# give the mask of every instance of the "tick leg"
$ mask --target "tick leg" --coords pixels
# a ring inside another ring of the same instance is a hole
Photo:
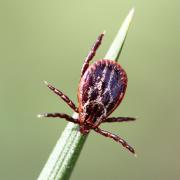
[[[78,124],[79,124],[79,123],[78,119],[76,119],[66,114],[62,113],[41,113],[43,114],[38,114],[37,116],[38,118],[47,117],[59,118],[63,118],[70,122],[72,122]]]
[[[129,145],[128,144],[127,142],[120,137],[114,134],[104,130],[102,130],[99,128],[95,128],[94,130],[98,133],[106,137],[108,137],[116,141],[117,142],[122,144],[122,146],[123,146],[127,149],[132,153],[135,154],[135,150]]]
[[[45,81],[44,81],[48,88],[56,94],[64,101],[76,112],[78,113],[78,109],[72,101],[63,93],[59,90],[54,87]]]
[[[106,32],[104,32],[100,34],[97,39],[90,51],[87,56],[85,60],[84,61],[81,72],[81,78],[89,66],[89,62],[92,60],[95,55],[97,50],[101,43],[103,37],[105,33]]]
[[[137,119],[133,117],[111,117],[106,119],[102,122],[104,123],[105,122],[122,122],[133,121]]]

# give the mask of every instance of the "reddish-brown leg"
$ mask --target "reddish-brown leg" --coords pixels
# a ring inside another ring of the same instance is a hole
[[[133,117],[111,117],[106,119],[102,122],[104,123],[105,122],[122,122],[133,121],[137,119]]]
[[[103,37],[105,33],[104,32],[100,34],[97,39],[90,51],[87,56],[85,60],[84,61],[81,72],[81,78],[89,66],[89,62],[92,60],[95,55],[97,50],[101,43]]]
[[[99,128],[95,128],[94,130],[98,133],[106,137],[108,137],[114,140],[119,143],[120,143],[127,149],[132,153],[135,154],[135,150],[129,145],[128,144],[127,142],[120,137],[114,134],[104,130],[102,130]]]
[[[74,119],[74,118],[66,114],[62,113],[43,113],[38,115],[39,118],[46,117],[61,118],[63,118],[70,122],[72,122],[78,124],[79,124],[79,123],[78,119]]]
[[[47,81],[44,81],[48,88],[54,92],[56,94],[64,101],[76,112],[78,113],[78,109],[75,105],[68,97],[69,96],[67,96],[59,90],[46,82]]]

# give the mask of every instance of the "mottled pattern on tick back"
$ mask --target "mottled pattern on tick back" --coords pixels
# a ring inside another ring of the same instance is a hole
[[[127,77],[125,72],[121,67],[121,66],[114,61],[108,60],[100,60],[90,66],[85,73],[81,79],[79,89],[79,93],[78,97],[79,103],[80,119],[80,123],[82,123],[82,125],[85,121],[87,124],[93,124],[93,126],[98,126],[106,117],[110,115],[119,104],[124,96],[127,84]]]

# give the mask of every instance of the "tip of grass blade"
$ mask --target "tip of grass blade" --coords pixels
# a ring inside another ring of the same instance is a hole
[[[130,16],[132,18],[134,14],[135,10],[135,7],[133,7],[129,12],[128,16]]]
[[[123,22],[121,27],[116,36],[107,53],[105,56],[105,59],[117,60],[120,54],[126,38],[130,23],[131,23],[135,10],[133,7],[129,12],[127,16]]]
[[[126,18],[124,22],[125,24],[126,22],[128,27],[126,28],[128,28],[133,17],[134,16],[135,8],[133,7],[129,12],[129,13]]]

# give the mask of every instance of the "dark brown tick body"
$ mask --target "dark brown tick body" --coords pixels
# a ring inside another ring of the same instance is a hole
[[[92,129],[98,133],[104,136],[111,138],[116,141],[120,143],[131,152],[135,153],[134,149],[124,140],[118,136],[109,132],[100,129],[99,126],[101,123],[108,122],[117,122],[130,121],[135,120],[135,118],[127,117],[108,117],[117,107],[121,102],[124,96],[126,90],[127,84],[127,77],[126,73],[119,64],[114,61],[102,59],[89,66],[89,62],[92,60],[95,55],[96,51],[100,45],[104,34],[102,33],[97,39],[94,45],[85,60],[82,69],[81,73],[81,77],[78,90],[78,100],[79,104],[78,109],[75,105],[68,97],[59,90],[55,88],[51,85],[45,82],[50,89],[64,100],[73,110],[79,114],[79,118],[75,119],[70,116],[66,114],[60,113],[46,113],[38,115],[38,117],[55,117],[64,118],[68,121],[79,124],[81,134],[87,134]]]
[[[99,126],[101,122],[105,120],[114,110],[118,106],[122,99],[124,95],[126,89],[127,83],[127,77],[125,71],[121,67],[121,66],[114,61],[108,60],[99,60],[88,68],[82,77],[80,81],[78,93],[79,111],[80,129],[82,133],[88,132],[90,128],[91,129]]]

